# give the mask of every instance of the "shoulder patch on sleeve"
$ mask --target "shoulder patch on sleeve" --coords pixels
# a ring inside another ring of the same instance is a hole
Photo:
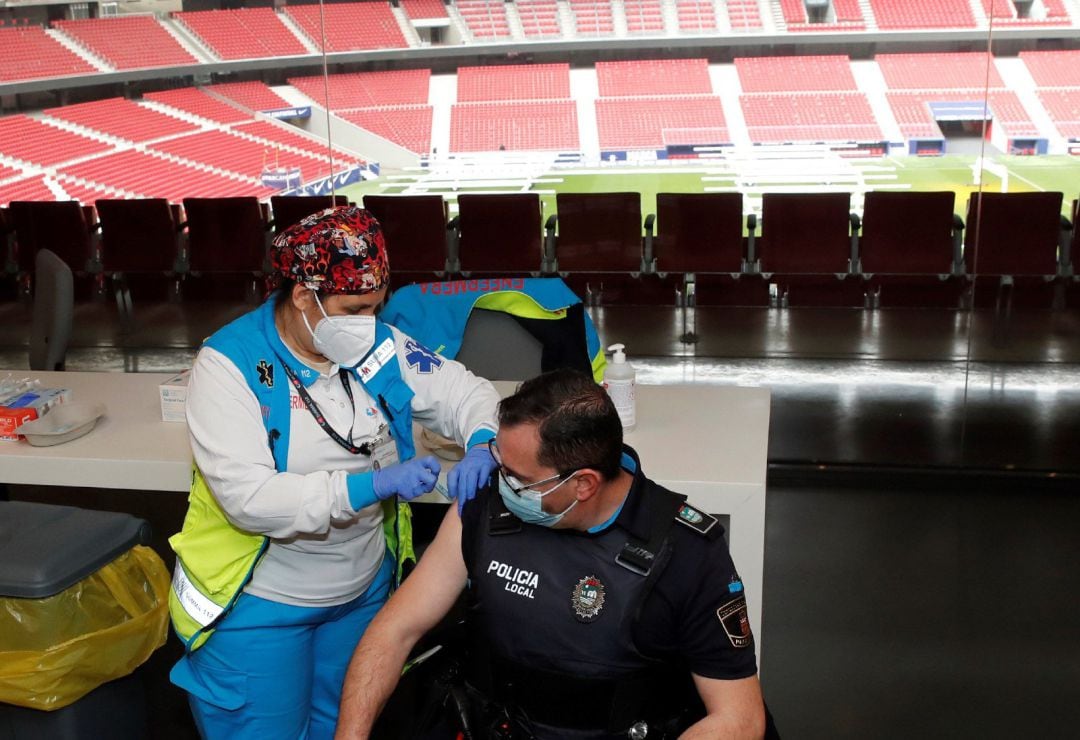
[[[444,359],[414,340],[410,338],[405,340],[404,349],[404,355],[407,365],[421,374],[429,374],[443,366]]]
[[[714,529],[718,523],[718,518],[684,502],[676,512],[675,520],[679,523],[703,535],[709,534]]]
[[[753,637],[749,622],[745,595],[740,595],[726,603],[717,610],[717,616],[732,647],[739,648],[749,647],[753,642]]]

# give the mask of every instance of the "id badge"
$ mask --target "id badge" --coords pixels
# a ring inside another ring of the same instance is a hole
[[[380,442],[373,448],[371,456],[372,470],[379,470],[394,465],[398,463],[398,455],[394,439],[387,433]]]

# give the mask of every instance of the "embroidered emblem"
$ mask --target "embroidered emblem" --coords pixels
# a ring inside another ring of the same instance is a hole
[[[605,600],[605,588],[601,581],[593,575],[580,579],[572,592],[571,605],[577,619],[582,622],[589,623],[595,621],[603,608]]]
[[[684,505],[679,508],[678,516],[682,519],[691,524],[700,524],[703,520],[701,513],[686,505]]]
[[[738,575],[732,575],[728,584],[728,591],[733,594],[742,593],[744,589],[743,583]]]
[[[678,510],[676,516],[676,521],[681,524],[702,534],[707,534],[718,522],[717,518],[700,510],[688,504],[682,504]]]
[[[261,359],[257,365],[256,368],[259,378],[259,382],[269,388],[274,388],[274,366],[266,361],[265,359]]]
[[[717,609],[717,615],[732,646],[736,648],[744,648],[752,645],[753,639],[748,618],[745,597],[741,595]]]
[[[441,368],[443,364],[443,359],[413,340],[407,339],[404,346],[405,354],[405,359],[409,367],[415,368],[420,374],[429,374],[435,369]]]

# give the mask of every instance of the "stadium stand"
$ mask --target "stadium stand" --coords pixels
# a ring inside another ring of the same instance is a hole
[[[689,33],[712,32],[718,30],[715,5],[711,0],[676,0],[676,11],[678,19],[679,31]]]
[[[976,27],[975,18],[968,0],[869,0],[878,27],[884,30],[907,29],[970,28]]]
[[[708,71],[708,62],[704,59],[662,59],[658,60],[607,62],[597,62],[596,69],[600,98],[628,96],[713,94],[713,90]]]
[[[986,53],[976,52],[945,53],[878,54],[876,60],[888,88],[895,90],[955,89],[981,89],[985,87],[996,88],[1005,87],[1002,78]],[[990,64],[988,77],[986,67]]]
[[[159,112],[122,98],[112,98],[44,110],[44,114],[52,118],[76,124],[85,128],[129,141],[141,142],[197,130],[198,127],[188,122]]]
[[[327,150],[325,144],[296,132],[286,127],[263,120],[234,126],[231,130],[263,141],[285,146],[313,158],[326,160]],[[336,147],[334,148],[335,164],[339,167],[363,162],[355,155]]]
[[[56,196],[45,183],[43,174],[33,177],[17,180],[0,185],[0,204],[7,204],[13,201],[21,201],[54,200]]]
[[[84,204],[91,204],[101,198],[110,198],[117,194],[113,189],[75,181],[60,175],[57,179],[57,184],[66,194],[69,199],[76,200]]]
[[[280,20],[271,7],[178,12],[173,14],[174,19],[182,23],[219,57],[226,60],[298,55],[308,54],[307,50],[297,37]]]
[[[220,124],[230,124],[250,120],[250,114],[212,96],[201,89],[195,87],[146,93],[144,99]]]
[[[1068,25],[1072,22],[1062,0],[1043,0],[1042,7],[1044,14],[1040,17],[1020,17],[1018,9],[1011,0],[982,0],[983,8],[988,18],[992,17],[994,25],[998,27],[1007,26],[1047,26]]]
[[[1053,121],[1056,128],[1061,136],[1071,140],[1080,139],[1080,89],[1046,89],[1036,91],[1043,106]]]
[[[1080,87],[1080,50],[1062,50],[1060,51],[1021,51],[1018,56],[1024,63],[1038,87]]]
[[[865,20],[858,0],[833,0],[833,7],[837,23],[842,24],[850,23],[857,24],[863,24]]]
[[[795,56],[781,57],[735,58],[734,63],[744,93],[815,91],[856,91],[857,87],[851,69],[848,57],[840,55],[826,56]]]
[[[410,19],[417,20],[424,19],[447,18],[448,16],[445,5],[441,0],[401,0],[401,5]]]
[[[569,0],[569,6],[575,19],[575,28],[578,36],[605,36],[614,34],[614,24],[613,13],[610,0]]]
[[[204,91],[224,97],[252,111],[265,111],[292,107],[287,101],[271,89],[266,83],[256,81],[213,84],[205,87]]]
[[[42,166],[48,166],[106,151],[112,148],[112,145],[81,135],[58,128],[25,116],[18,115],[0,118],[0,153],[8,157]]]
[[[687,143],[708,144],[730,143],[730,139],[720,98],[715,96],[674,96],[670,97],[599,99],[595,101],[600,150],[659,149],[670,143],[682,143],[686,136],[691,137]],[[674,141],[671,135],[680,135],[680,141]]]
[[[516,5],[524,35],[529,38],[546,38],[559,37],[563,34],[559,18],[559,8],[556,0],[517,0]]]
[[[365,195],[362,204],[375,215],[383,229],[387,243],[394,245],[394,267],[391,273],[392,287],[413,282],[425,282],[445,275],[448,268],[448,207],[441,195],[393,196]]]
[[[504,3],[500,0],[457,0],[455,5],[471,34],[475,39],[482,40],[505,38],[510,37],[510,31]]]
[[[22,170],[17,168],[9,167],[0,162],[0,182],[10,179],[15,179],[22,176]]]
[[[96,73],[98,70],[45,33],[44,29],[38,25],[13,28],[0,28],[0,59],[4,60],[0,67],[0,82],[6,82]]]
[[[981,103],[985,97],[995,126],[1000,126],[1009,137],[1035,136],[1038,132],[1027,111],[1015,93],[1011,91],[993,90],[986,92],[979,90],[953,90],[946,92],[889,92],[887,97],[902,134],[907,138],[937,138],[943,136],[929,104],[965,102]]]
[[[323,21],[325,25],[326,51],[331,52],[388,48],[404,48],[409,46],[389,4],[385,2],[350,2],[286,6],[284,10],[296,23],[316,48],[322,48],[323,38]]]
[[[727,0],[726,4],[729,23],[733,31],[737,32],[748,31],[759,31],[763,29],[763,25],[760,14],[760,10],[757,0]]]
[[[300,168],[304,182],[324,177],[330,173],[329,161],[325,157],[317,158],[268,144],[249,140],[228,132],[215,130],[202,132],[151,144],[153,150],[189,162],[203,164],[251,178],[258,178],[265,168]],[[338,170],[342,169],[344,165],[337,163]]]
[[[457,75],[457,100],[462,103],[525,100],[570,99],[569,64],[535,64],[525,65],[459,67]]]
[[[62,168],[62,174],[82,181],[116,189],[127,195],[139,197],[161,197],[177,203],[185,197],[217,197],[233,195],[250,195],[265,199],[275,192],[256,183],[250,178],[240,179],[206,171],[201,168],[168,160],[146,153],[130,150],[109,155]]]
[[[573,101],[566,101],[495,103],[464,103],[454,105],[451,110],[451,151],[458,152],[493,151],[503,149],[518,150],[575,151],[580,149],[576,107]]]
[[[179,44],[152,15],[126,15],[106,18],[54,21],[53,25],[118,70],[188,65],[197,64],[198,60]]]
[[[863,93],[829,92],[825,93],[762,93],[740,96],[740,102],[751,140],[756,143],[816,142],[872,142],[885,140],[868,101]]]
[[[541,238],[542,204],[538,193],[513,193],[494,195],[462,193],[458,198],[458,259],[461,271],[467,275],[475,272],[510,274],[535,273],[541,271],[544,257]]]
[[[627,26],[628,34],[639,34],[662,35],[666,30],[662,7],[660,0],[624,0],[623,4]]]
[[[809,20],[803,0],[780,0],[780,7],[786,25],[789,27],[796,24],[807,24]]]
[[[332,110],[404,105],[426,105],[429,99],[430,69],[330,74],[325,82],[329,88],[330,106]],[[321,105],[325,105],[324,78],[320,75],[290,78],[288,82],[309,98]]]
[[[403,106],[335,111],[335,115],[391,141],[413,152],[424,154],[431,151],[431,131],[433,111],[433,106]]]

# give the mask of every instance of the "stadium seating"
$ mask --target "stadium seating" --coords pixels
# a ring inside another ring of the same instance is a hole
[[[726,0],[729,23],[733,31],[737,32],[748,31],[760,31],[764,27],[760,15],[760,10],[757,0]]]
[[[63,175],[59,175],[56,179],[57,185],[66,193],[67,199],[76,200],[84,204],[92,204],[100,198],[110,198],[116,195],[113,189],[70,179]]]
[[[385,138],[415,153],[425,154],[431,151],[431,131],[433,107],[428,105],[417,105],[349,110],[336,110],[335,114],[343,119]]]
[[[271,224],[276,235],[308,216],[331,207],[347,205],[347,198],[343,196],[335,196],[332,200],[330,196],[272,196],[270,200],[273,219]]]
[[[53,25],[118,70],[198,64],[198,60],[178,43],[152,15],[126,15],[116,17],[74,20],[57,20]]]
[[[771,282],[777,286],[779,302],[789,305],[861,305],[863,301],[861,281],[846,279],[852,254],[852,238],[849,234],[850,216],[850,195],[846,193],[765,193],[763,197],[761,227],[755,258],[759,263],[761,273],[771,273]]]
[[[296,150],[312,158],[323,160],[328,159],[326,143],[305,136],[290,128],[263,120],[232,126],[232,132],[254,137],[263,142],[269,142]],[[334,147],[335,168],[339,169],[363,162],[356,155],[346,152],[338,147]]]
[[[507,150],[535,150],[576,151],[580,149],[575,102],[567,100],[538,103],[468,103],[454,105],[451,110],[451,151],[460,152]]]
[[[213,130],[171,139],[150,145],[153,150],[189,162],[208,165],[250,178],[258,178],[265,169],[282,169],[300,168],[304,182],[320,179],[331,173],[328,157],[317,158],[265,143],[248,140],[229,132]]]
[[[22,174],[22,170],[10,167],[0,163],[0,182],[9,179],[13,179]]]
[[[908,138],[937,138],[943,136],[928,103],[937,102],[981,102],[986,99],[995,125],[1011,137],[1036,136],[1037,129],[1016,94],[1010,91],[994,90],[987,92],[980,90],[954,90],[946,92],[922,92],[888,93],[887,97],[902,134]]]
[[[226,60],[298,55],[309,54],[305,47],[277,16],[271,7],[180,12],[172,14],[174,18],[182,23],[219,57]]]
[[[1045,15],[1041,17],[1019,17],[1015,6],[1011,0],[982,0],[984,10],[988,18],[993,16],[994,27],[1037,26],[1069,25],[1071,21],[1068,13],[1062,0],[1043,0],[1042,5]]]
[[[569,64],[531,64],[527,65],[515,65],[472,67],[459,67],[457,74],[457,100],[462,103],[525,100],[570,99]]]
[[[858,0],[833,0],[833,7],[837,23],[840,24],[850,23],[857,24],[863,24],[865,20],[860,7]]]
[[[39,26],[27,26],[16,28],[0,28],[0,59],[4,60],[0,67],[0,82],[6,82],[96,73],[96,69],[91,65],[46,34],[44,29]]]
[[[576,33],[580,36],[607,36],[614,34],[614,24],[613,13],[610,0],[569,0],[569,6],[574,17]]]
[[[623,303],[635,302],[643,294],[641,272],[643,268],[642,237],[642,222],[639,192],[587,194],[557,193],[556,198],[558,237],[547,246],[549,264],[554,260],[557,270],[571,288],[588,302]]]
[[[253,197],[192,198],[183,198],[187,239],[184,269],[193,273],[244,273],[254,277],[262,274],[267,263],[268,247],[268,227],[258,200]]]
[[[77,201],[56,201],[51,198],[45,201],[11,201],[8,206],[8,217],[13,225],[17,247],[17,264],[21,272],[32,272],[37,252],[43,249],[51,250],[75,272],[86,271],[96,249],[92,236],[94,223],[93,208],[83,208]]]
[[[112,98],[44,110],[45,114],[53,118],[69,122],[118,138],[135,142],[142,142],[197,130],[198,127],[188,122],[159,112],[122,98]]]
[[[708,71],[708,62],[704,59],[661,59],[639,61],[599,62],[595,65],[600,97],[624,97],[628,96],[714,94]]]
[[[55,199],[55,195],[44,182],[44,176],[40,175],[17,180],[0,185],[0,205],[6,204],[12,201],[26,201],[49,200]]]
[[[300,5],[288,5],[283,9],[297,24],[316,48],[322,48],[324,21],[325,29],[326,51],[331,52],[388,48],[404,48],[409,46],[388,2],[349,2]]]
[[[1043,89],[1036,92],[1045,109],[1053,121],[1061,136],[1071,140],[1080,139],[1080,89]]]
[[[193,87],[147,93],[143,98],[220,124],[228,124],[250,120],[251,115],[230,104],[221,101],[198,88]]]
[[[710,33],[718,30],[716,17],[715,4],[710,0],[677,0],[676,9],[680,31],[688,33]]]
[[[42,166],[46,166],[110,150],[112,145],[35,120],[25,116],[18,115],[0,118],[0,153],[8,157]]]
[[[449,249],[448,244],[447,205],[440,195],[394,196],[366,195],[363,200],[364,207],[371,211],[381,224],[392,259],[391,279],[394,286],[415,282],[425,282],[445,276],[448,269]]]
[[[965,89],[1004,88],[1002,78],[986,53],[974,52],[948,53],[879,54],[875,58],[889,88],[893,90]],[[991,64],[987,78],[987,63]]]
[[[960,234],[954,210],[955,195],[952,191],[914,192],[869,191],[865,194],[863,219],[858,251],[860,267],[869,293],[876,296],[875,304],[882,306],[928,306],[957,307],[964,284],[958,277],[960,253]]]
[[[660,149],[669,144],[721,144],[730,142],[720,98],[712,95],[668,97],[599,99],[595,102],[600,146],[601,150]]]
[[[258,81],[239,82],[221,83],[207,86],[204,90],[230,100],[252,111],[265,111],[292,107],[287,101],[275,92],[265,83]]]
[[[178,230],[172,207],[166,199],[98,199],[95,205],[101,227],[101,254],[102,266],[106,274],[118,278],[129,273],[172,273],[178,253]]]
[[[521,23],[524,35],[529,38],[557,38],[563,34],[559,18],[559,8],[556,0],[517,0],[515,3]]]
[[[401,4],[409,18],[415,20],[424,19],[447,18],[448,16],[444,3],[440,0],[401,0]]]
[[[186,197],[219,197],[231,195],[247,195],[262,198],[269,197],[274,191],[257,184],[253,180],[229,177],[141,152],[128,150],[61,168],[62,174],[84,181],[114,188],[132,196],[165,198],[175,203]]]
[[[414,69],[329,75],[325,82],[329,88],[330,110],[366,108],[402,105],[426,105],[429,101],[429,86],[431,73],[429,69]],[[320,75],[290,78],[288,82],[317,103],[325,106],[324,78]]]
[[[869,0],[878,27],[883,30],[949,28],[974,28],[976,23],[968,0]]]
[[[500,0],[457,0],[455,5],[472,36],[476,39],[482,41],[493,39],[508,38],[510,34],[509,23],[506,15],[505,4]]]
[[[743,269],[744,254],[742,221],[743,211],[742,195],[738,193],[658,193],[656,201],[656,233],[650,250],[648,235],[646,243],[646,256],[655,260],[655,271],[663,273],[740,273]]]
[[[805,56],[736,58],[734,62],[743,92],[752,93],[810,91],[857,91],[848,56],[834,55],[830,56]]]
[[[884,139],[868,101],[862,93],[790,93],[786,94],[757,94],[740,96],[740,102],[751,140],[756,143],[819,142],[876,142]]]
[[[660,0],[623,0],[628,34],[664,35],[666,29]]]
[[[537,193],[516,193],[496,195],[464,194],[458,195],[458,252],[461,271],[467,275],[477,272],[507,274],[535,273],[541,271],[544,257],[541,236],[542,206]]]
[[[1019,56],[1024,63],[1038,87],[1080,87],[1080,50],[1061,50],[1059,51],[1020,51]]]

